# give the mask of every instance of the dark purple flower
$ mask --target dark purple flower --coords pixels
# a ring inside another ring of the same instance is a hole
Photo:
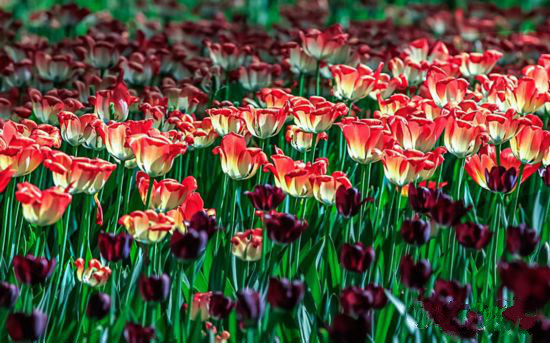
[[[6,322],[6,328],[10,337],[14,341],[34,341],[42,337],[46,330],[48,319],[47,315],[38,310],[34,310],[31,314],[28,315],[24,313],[17,312],[9,315]]]
[[[145,327],[135,323],[129,322],[124,326],[124,336],[125,340],[129,343],[148,343],[154,339],[155,335],[155,331],[153,327]]]
[[[202,210],[197,212],[192,216],[190,221],[187,223],[187,227],[192,228],[200,232],[206,232],[209,239],[220,229],[217,225],[216,216],[214,215],[209,215],[206,210]]]
[[[528,256],[534,251],[540,240],[540,238],[535,230],[528,228],[526,224],[521,224],[518,226],[512,226],[508,227],[507,231],[506,240],[506,246],[509,252],[513,254],[518,254],[524,257]]]
[[[257,322],[263,314],[265,306],[264,301],[261,296],[259,292],[248,288],[240,290],[237,294],[236,311],[239,320],[243,322]]]
[[[453,201],[449,196],[445,194],[441,194],[437,199],[433,207],[431,208],[430,213],[431,217],[439,224],[445,226],[453,226],[459,223],[461,218],[469,211],[470,207],[465,207],[463,201]]]
[[[541,177],[545,185],[550,187],[550,165],[547,166],[539,169],[539,174]]]
[[[131,235],[124,233],[115,234],[111,233],[106,233],[102,231],[98,237],[98,245],[101,256],[108,261],[115,262],[122,260],[127,260],[129,256],[133,239]]]
[[[146,301],[158,302],[166,300],[169,294],[170,290],[170,279],[167,274],[163,274],[159,276],[148,276],[150,277],[142,276],[139,280],[138,284],[140,293],[143,300]]]
[[[309,224],[304,220],[300,220],[294,215],[283,213],[272,213],[264,215],[264,222],[268,237],[272,240],[279,243],[286,244],[291,243],[298,239],[307,228]]]
[[[355,187],[347,188],[341,185],[336,192],[335,199],[335,203],[338,211],[342,216],[347,217],[352,217],[358,213],[361,207],[364,203],[368,201],[372,201],[372,199],[370,198],[363,199],[361,194]]]
[[[362,242],[358,242],[353,244],[346,243],[341,247],[339,256],[339,260],[341,264],[345,269],[353,272],[362,273],[366,271],[366,270],[374,260],[375,256],[374,248],[370,247],[365,247]]]
[[[462,245],[467,248],[473,248],[477,250],[483,249],[489,242],[492,236],[492,232],[490,232],[487,225],[483,225],[471,222],[460,224],[456,225],[454,228],[458,242]]]
[[[104,293],[99,292],[91,295],[87,306],[86,313],[88,317],[96,319],[101,319],[105,317],[109,312],[111,308],[111,300],[110,296]]]
[[[405,255],[401,260],[400,269],[402,282],[408,287],[418,289],[423,289],[431,277],[432,271],[430,264],[428,260],[421,260],[415,263],[413,259],[410,255]]]
[[[485,168],[485,178],[488,186],[491,191],[497,192],[508,193],[512,191],[516,184],[517,180],[517,173],[516,169],[512,166],[509,170],[502,166],[493,166],[490,171]]]
[[[409,184],[408,193],[409,204],[414,211],[420,213],[429,213],[432,208],[436,203],[437,199],[442,193],[440,189],[432,189],[427,187],[421,186],[416,187],[413,183]]]
[[[383,287],[372,285],[368,285],[364,288],[354,286],[348,287],[343,290],[340,295],[340,304],[344,313],[355,318],[367,315],[368,312],[373,309],[379,309],[385,306],[387,302],[387,298]]]
[[[19,294],[19,290],[16,285],[12,284],[2,281],[0,281],[0,307],[9,308],[11,308],[15,303],[17,299]]]
[[[370,313],[365,317],[355,318],[345,314],[339,314],[335,316],[329,330],[331,342],[336,343],[345,343],[364,342],[371,331],[370,321],[371,323]]]
[[[180,259],[187,260],[194,260],[201,256],[205,251],[208,240],[208,234],[204,231],[198,231],[192,228],[189,228],[186,233],[183,234],[176,230],[170,240],[170,248],[174,256]]]
[[[528,331],[531,336],[531,343],[546,343],[550,342],[550,320],[541,316],[539,316],[533,326],[528,329]]]
[[[43,257],[36,257],[29,254],[25,256],[16,255],[13,260],[13,267],[17,280],[22,283],[34,285],[42,283],[53,273],[57,261],[54,259],[49,260]]]
[[[431,232],[431,227],[430,223],[419,218],[415,217],[416,218],[408,219],[404,220],[401,227],[401,234],[405,242],[409,244],[421,245],[429,241]]]
[[[230,298],[225,296],[222,292],[212,292],[209,302],[209,314],[213,317],[217,319],[222,319],[227,317],[234,306],[234,302]]]
[[[499,273],[501,279],[502,285],[510,290],[514,293],[514,304],[520,306],[524,313],[533,312],[545,306],[550,300],[550,267],[546,266],[533,265],[529,265],[521,261],[515,261],[513,262],[501,262],[498,267]]]
[[[434,322],[446,331],[451,331],[452,320],[456,318],[461,311],[465,309],[466,305],[466,299],[470,292],[470,285],[462,286],[455,281],[448,281],[439,279],[436,280],[433,294],[427,298],[422,298],[422,303],[424,308],[428,313]]]
[[[269,211],[273,210],[282,203],[286,195],[281,188],[268,184],[262,185],[257,185],[252,192],[245,192],[244,194],[249,198],[252,203],[254,208],[259,211]]]
[[[267,294],[267,300],[273,307],[288,310],[293,309],[303,298],[305,289],[303,281],[296,280],[292,281],[285,278],[279,279],[271,277]]]

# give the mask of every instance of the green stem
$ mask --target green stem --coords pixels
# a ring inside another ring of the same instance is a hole
[[[303,96],[304,82],[305,77],[304,73],[300,73],[299,80],[299,91],[298,95],[301,97]]]
[[[521,163],[517,181],[517,185],[515,191],[514,190],[513,204],[512,211],[510,215],[510,219],[507,221],[510,223],[514,223],[516,219],[516,214],[518,203],[521,181],[523,174],[525,165]]]
[[[321,79],[320,74],[320,70],[321,60],[317,61],[316,70],[316,90],[315,94],[318,96],[320,96],[320,81]]]
[[[118,185],[118,192],[116,195],[116,215],[114,218],[115,222],[113,226],[115,226],[117,221],[120,216],[120,209],[122,201],[122,199],[124,195],[123,190],[124,173],[124,169],[123,162],[116,167],[118,168],[116,181]]]
[[[145,210],[149,209],[150,203],[151,200],[153,187],[155,179],[152,177],[150,177],[149,180],[149,184],[145,206]]]

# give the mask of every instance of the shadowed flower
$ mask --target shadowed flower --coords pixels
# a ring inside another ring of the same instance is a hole
[[[88,263],[87,269],[85,266],[85,260],[82,258],[78,258],[74,263],[76,270],[77,279],[81,282],[87,284],[92,287],[96,287],[105,285],[110,277],[112,272],[110,268],[102,265],[100,261],[96,259],[91,259]]]
[[[439,224],[443,226],[453,226],[459,223],[461,218],[469,211],[470,207],[465,207],[463,201],[453,201],[449,196],[445,194],[441,194],[437,199],[434,205],[430,210],[430,214],[433,219]]]
[[[65,192],[59,187],[53,187],[42,191],[37,187],[27,182],[17,184],[17,190],[15,194],[16,198],[22,205],[24,218],[32,225],[43,226],[53,225],[62,217],[66,210],[72,199],[71,195]]]
[[[111,233],[100,232],[98,238],[98,247],[101,255],[104,259],[108,261],[115,262],[128,259],[133,239],[131,235],[125,233],[121,233],[117,234]]]
[[[540,240],[540,236],[538,235],[536,230],[530,228],[525,224],[521,224],[518,226],[509,226],[506,232],[506,247],[508,251],[512,254],[518,254],[521,256],[526,257],[534,251]]]
[[[412,209],[416,212],[425,214],[430,212],[431,208],[436,204],[438,198],[442,192],[440,189],[422,186],[415,186],[412,182],[409,186],[408,193],[409,203]]]
[[[308,227],[306,220],[300,220],[294,215],[283,213],[275,213],[264,214],[264,222],[268,237],[275,242],[283,244],[288,244],[293,242],[299,238]]]
[[[518,306],[522,313],[534,312],[544,307],[550,300],[550,267],[546,266],[533,265],[529,265],[521,261],[516,261],[512,262],[503,262],[499,263],[498,269],[503,286],[513,292],[514,296],[514,306]]]
[[[265,308],[265,304],[263,299],[259,292],[249,288],[245,288],[240,290],[237,294],[236,310],[238,319],[245,324],[248,323],[256,323],[262,316]]]
[[[170,292],[170,279],[167,274],[163,274],[159,276],[154,275],[149,277],[143,276],[139,279],[138,285],[141,296],[144,301],[153,302],[159,302],[163,301],[167,299]]]
[[[223,319],[227,317],[233,308],[235,304],[234,304],[233,300],[226,296],[221,292],[212,292],[209,299],[209,305],[208,307],[210,316],[216,319]]]
[[[404,220],[401,227],[401,235],[404,241],[409,244],[421,245],[426,243],[429,241],[431,232],[431,227],[430,223],[421,219],[417,217],[412,218]]]
[[[370,247],[365,247],[363,243],[358,242],[353,244],[345,243],[340,249],[339,257],[339,261],[343,268],[347,269],[346,270],[358,273],[364,273],[369,267],[374,260],[375,256],[374,248]]]
[[[159,213],[152,210],[148,210],[144,211],[135,211],[129,214],[124,215],[118,220],[119,225],[124,225],[129,234],[137,241],[143,243],[155,243],[162,240],[171,231],[174,224],[173,220],[165,214]]]
[[[111,306],[111,299],[109,295],[100,292],[96,292],[89,296],[88,304],[86,310],[86,315],[90,318],[98,320],[104,318],[110,312]]]
[[[256,185],[253,191],[248,191],[244,193],[250,200],[255,209],[259,211],[269,211],[273,210],[279,206],[283,201],[286,195],[281,188],[268,184],[262,185]]]
[[[432,271],[430,264],[428,260],[419,260],[416,264],[411,255],[405,255],[401,260],[400,267],[401,279],[403,283],[406,287],[422,290],[431,277]]]
[[[246,146],[246,141],[244,137],[234,133],[230,133],[222,138],[221,145],[213,149],[213,154],[220,154],[220,160],[223,172],[234,180],[244,180],[253,177],[256,173],[259,167],[263,165],[267,162],[267,157],[260,148],[250,148]]]
[[[331,175],[321,175],[313,176],[313,192],[315,199],[322,203],[326,205],[332,205],[336,202],[337,194],[340,188],[349,189],[352,187],[351,183],[346,174],[343,172],[336,171]],[[340,208],[341,207],[346,205],[340,204]],[[347,200],[351,200],[348,196]]]
[[[208,234],[204,231],[198,231],[192,228],[190,228],[183,234],[178,231],[174,232],[170,240],[170,248],[174,256],[183,260],[194,260],[201,256],[205,251],[208,240]]]
[[[127,343],[148,343],[152,341],[155,337],[155,329],[152,327],[145,327],[135,323],[129,322],[124,326],[124,337]]]
[[[344,33],[342,26],[338,25],[334,25],[323,31],[320,31],[316,29],[310,29],[306,31],[300,31],[300,36],[305,53],[319,61],[324,60],[335,53],[347,43],[348,39],[348,34]]]
[[[33,285],[43,283],[53,272],[57,261],[53,258],[49,260],[43,257],[36,257],[29,254],[25,256],[17,255],[12,259],[13,267],[16,278],[19,282],[26,284]]]
[[[39,310],[33,310],[31,314],[28,315],[20,312],[11,313],[8,317],[6,323],[6,328],[9,335],[14,342],[21,342],[19,341],[31,342],[37,340],[43,336],[46,330],[48,319],[47,315]]]
[[[357,318],[344,314],[337,314],[334,318],[329,328],[329,333],[331,338],[331,342],[336,343],[364,342],[371,331],[371,314],[369,313],[366,317],[364,316]]]
[[[0,308],[6,308],[8,309],[14,306],[19,294],[19,290],[16,285],[12,284],[2,281],[0,281]]]
[[[236,233],[231,240],[232,246],[232,254],[244,261],[259,261],[262,257],[262,245],[263,240],[262,229],[251,229],[240,233]]]
[[[225,71],[232,71],[238,68],[243,65],[246,58],[250,51],[250,48],[246,46],[242,47],[237,46],[233,43],[223,43],[223,44],[207,42],[206,46],[208,50],[209,56],[213,64],[220,67]]]
[[[290,281],[288,278],[274,278],[272,277],[269,283],[269,287],[267,293],[267,300],[272,307],[289,311],[291,310],[303,299],[305,290],[304,282],[299,280]]]
[[[454,225],[455,232],[458,242],[466,248],[473,248],[477,250],[483,249],[489,242],[492,236],[492,232],[489,230],[488,226],[470,222],[466,223]]]
[[[336,190],[335,199],[334,201],[336,205],[338,212],[343,216],[349,218],[355,216],[359,211],[362,205],[367,202],[372,201],[372,198],[362,198],[362,194],[355,188],[342,185]]]
[[[3,170],[0,170],[0,193],[2,193],[6,188],[9,183],[10,183],[11,179],[15,172],[15,170],[10,167],[7,168]]]

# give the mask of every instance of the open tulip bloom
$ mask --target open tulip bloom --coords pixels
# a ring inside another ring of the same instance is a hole
[[[5,1],[0,3],[0,342],[254,343],[479,342],[549,342],[550,326],[550,9],[545,0],[467,2],[433,1],[263,1]]]

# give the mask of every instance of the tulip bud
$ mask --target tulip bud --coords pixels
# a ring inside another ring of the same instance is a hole
[[[237,315],[239,320],[245,322],[257,322],[263,314],[265,306],[264,301],[261,296],[259,292],[248,288],[240,290],[237,294],[237,300],[236,307]]]
[[[48,319],[47,315],[38,310],[35,310],[29,315],[19,312],[13,313],[8,316],[6,323],[6,328],[10,337],[14,341],[34,341],[42,337],[46,330]]]
[[[466,208],[462,201],[453,201],[447,194],[441,194],[437,199],[433,207],[431,208],[430,213],[433,219],[439,224],[445,226],[451,226],[455,225],[459,223],[461,218],[469,211],[470,207]]]
[[[99,233],[98,240],[98,247],[100,251],[101,256],[108,261],[115,262],[122,260],[127,260],[129,256],[133,240],[132,236],[125,233],[114,234],[112,233],[106,233],[102,231]]]
[[[236,233],[231,240],[232,246],[232,254],[244,261],[257,261],[261,259],[262,255],[263,235],[263,229],[251,229],[240,233]]]
[[[414,264],[413,258],[409,255],[404,255],[401,261],[400,268],[402,282],[409,288],[422,289],[426,286],[425,285],[429,280],[431,276],[432,272],[430,264],[428,260],[421,260]]]
[[[347,188],[344,186],[340,186],[336,192],[335,202],[338,212],[342,215],[347,218],[352,217],[358,213],[361,207],[365,202],[371,199],[362,199],[361,193],[355,188]]]
[[[104,293],[98,292],[91,295],[89,299],[86,311],[87,316],[94,319],[101,319],[105,317],[109,312],[111,308],[111,300],[110,296]]]
[[[177,258],[185,260],[194,260],[201,256],[205,251],[208,240],[208,236],[206,232],[202,231],[198,231],[194,229],[190,228],[187,232],[183,234],[178,231],[175,231],[170,240],[170,248],[172,252]]]
[[[413,244],[420,245],[424,244],[429,241],[430,237],[431,229],[430,223],[416,217],[415,218],[409,219],[404,220],[401,227],[401,234],[405,242],[409,244]]]
[[[219,229],[221,228],[217,226],[216,215],[211,215],[205,210],[200,210],[194,214],[188,224],[187,226],[200,232],[205,232],[209,240]]]
[[[373,247],[365,247],[362,242],[358,242],[354,244],[345,243],[341,248],[339,258],[340,263],[346,270],[358,273],[364,273],[373,261],[375,257],[375,253]]]
[[[413,184],[409,184],[408,196],[409,198],[409,203],[411,207],[415,212],[424,213],[424,214],[428,213],[435,204],[438,198],[442,191],[438,189],[432,189],[428,187],[416,186]]]
[[[502,166],[493,166],[490,171],[486,169],[485,172],[485,177],[487,181],[487,185],[491,191],[507,193],[511,191],[515,187],[517,180],[517,173],[515,168],[511,168],[507,169]]]
[[[19,294],[19,290],[16,285],[5,282],[4,281],[0,281],[0,308],[11,308],[15,303],[17,299]]]
[[[220,292],[213,292],[210,296],[209,309],[209,314],[213,317],[217,319],[223,319],[227,317],[234,306],[234,302],[228,297],[224,296],[224,294]]]
[[[518,226],[512,226],[508,227],[506,238],[506,246],[509,252],[513,254],[518,254],[524,257],[526,257],[532,253],[535,249],[540,240],[540,238],[536,231],[533,229],[528,228],[526,224],[521,224]]]
[[[124,328],[124,336],[125,340],[129,343],[148,343],[152,341],[155,336],[155,331],[153,327],[145,327],[128,321]]]
[[[13,265],[15,276],[19,282],[32,285],[43,283],[54,271],[56,263],[55,259],[48,260],[43,257],[36,257],[29,254],[25,256],[16,255],[13,260]]]
[[[291,281],[285,278],[280,279],[274,278],[270,278],[269,288],[267,294],[267,300],[273,307],[288,310],[292,309],[303,299],[305,288],[303,281]]]
[[[163,274],[159,276],[152,276],[148,277],[142,276],[139,281],[139,289],[141,296],[144,301],[159,302],[166,300],[169,294],[170,290],[170,279],[167,274]]]
[[[308,227],[306,220],[298,220],[297,216],[283,213],[273,213],[264,215],[264,221],[268,236],[273,241],[283,244],[288,244],[293,242],[299,238]]]
[[[259,211],[269,211],[273,210],[282,203],[286,195],[281,188],[268,184],[263,185],[257,185],[252,192],[246,192],[244,193],[249,199],[252,203],[254,208]]]
[[[489,231],[488,226],[470,222],[469,223],[459,224],[454,227],[454,228],[458,242],[465,247],[470,248],[474,248],[477,250],[481,250],[488,244],[490,239],[493,233]]]

